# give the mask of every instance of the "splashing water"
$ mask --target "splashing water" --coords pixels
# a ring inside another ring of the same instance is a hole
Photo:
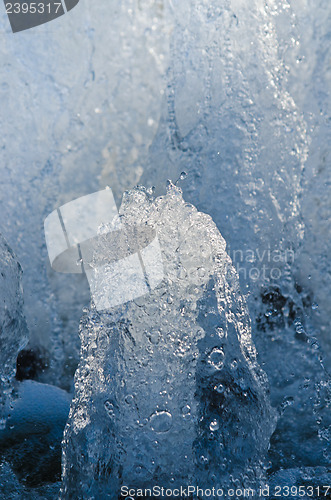
[[[108,311],[98,314],[93,307],[82,319],[80,333],[82,345],[81,358],[75,381],[75,395],[64,439],[64,482],[62,498],[117,498],[122,484],[148,488],[153,484],[172,486],[197,482],[202,486],[231,484],[231,477],[235,477],[243,486],[256,485],[262,481],[262,464],[274,426],[274,417],[267,398],[266,378],[257,363],[255,350],[251,338],[249,318],[234,269],[225,250],[225,242],[210,217],[197,211],[193,206],[184,202],[180,189],[170,183],[166,195],[155,199],[142,187],[125,193],[120,211],[123,221],[151,225],[156,231],[161,245],[165,277],[161,285],[148,295]],[[107,246],[100,243],[97,253],[107,259]]]
[[[6,41],[1,52],[2,163],[0,188],[1,230],[24,268],[25,309],[31,344],[47,349],[51,367],[41,375],[43,381],[70,390],[79,355],[78,322],[90,294],[81,277],[63,276],[50,272],[41,227],[45,216],[61,204],[110,185],[118,201],[123,191],[139,183],[156,186],[157,196],[169,177],[183,189],[184,199],[210,215],[222,233],[248,303],[257,360],[269,379],[271,404],[277,412],[277,427],[269,441],[274,425],[262,376],[252,353],[244,357],[248,317],[220,236],[209,217],[199,215],[208,226],[183,243],[172,248],[181,237],[175,230],[166,241],[166,227],[186,227],[195,210],[180,202],[163,229],[157,207],[177,198],[171,190],[161,204],[139,189],[123,205],[123,216],[152,220],[177,259],[168,260],[164,248],[164,264],[171,279],[151,295],[107,313],[86,312],[81,324],[82,358],[76,378],[76,396],[66,433],[63,495],[104,497],[116,470],[126,475],[132,464],[138,464],[133,474],[137,484],[163,473],[168,457],[157,452],[168,449],[172,471],[176,452],[183,462],[175,467],[183,477],[189,473],[204,480],[215,469],[225,486],[231,473],[246,485],[259,482],[258,448],[264,457],[269,442],[266,476],[274,484],[321,485],[330,483],[330,380],[326,370],[330,363],[330,152],[330,72],[331,3],[325,0],[209,0],[115,0],[111,3],[81,1],[73,16],[51,28],[16,37],[6,32],[5,15],[0,18]],[[27,337],[23,319],[15,259],[8,269],[12,288],[3,281],[7,308],[1,312],[4,398],[6,406],[12,397],[15,356]],[[27,492],[5,462],[0,468],[0,494],[7,498],[55,498],[59,485]],[[282,278],[272,279],[268,248],[282,256],[275,265]],[[215,237],[212,262],[205,262],[204,250]],[[284,255],[293,248],[294,258],[288,263]],[[136,444],[130,434],[142,437]],[[180,388],[180,401],[173,400]],[[243,438],[249,426],[253,432]],[[161,379],[151,379],[156,371]],[[247,455],[254,457],[247,466]]]

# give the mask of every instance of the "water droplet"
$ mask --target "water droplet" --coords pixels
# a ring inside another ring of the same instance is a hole
[[[209,361],[215,368],[219,370],[222,369],[222,368],[224,364],[224,353],[222,349],[220,348],[214,348],[210,354],[209,357]]]
[[[183,171],[184,172],[181,172],[180,176],[180,180],[184,180],[187,176],[187,172]]]
[[[215,418],[210,424],[209,429],[213,432],[219,429],[219,423]]]
[[[234,369],[236,369],[238,364],[236,360],[233,360],[231,364],[231,368]]]
[[[172,425],[172,414],[167,411],[157,411],[151,415],[150,420],[151,427],[155,432],[162,433],[168,432]]]

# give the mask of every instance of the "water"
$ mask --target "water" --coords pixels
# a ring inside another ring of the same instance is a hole
[[[0,432],[5,428],[8,413],[14,391],[13,384],[16,368],[16,359],[19,352],[26,344],[28,337],[26,322],[23,313],[23,300],[21,280],[22,269],[18,262],[16,257],[2,236],[0,234],[0,339],[1,352],[0,367]]]
[[[161,284],[148,295],[101,313],[92,308],[82,319],[80,330],[82,347],[80,364],[75,376],[75,395],[64,438],[64,472],[62,497],[119,498],[121,486],[147,487],[153,483],[167,487],[198,483],[206,488],[211,484],[219,487],[233,484],[233,476],[244,486],[261,484],[263,473],[263,461],[275,423],[275,417],[267,398],[267,379],[257,363],[255,349],[251,341],[250,322],[245,302],[239,291],[237,277],[225,250],[225,242],[211,219],[183,201],[180,189],[170,184],[166,195],[155,199],[143,187],[126,193],[120,211],[122,221],[151,225],[157,234],[161,249],[165,276]],[[107,246],[102,244],[96,252],[107,260]],[[104,293],[111,293],[111,283],[102,283]],[[218,390],[221,383],[224,391]]]

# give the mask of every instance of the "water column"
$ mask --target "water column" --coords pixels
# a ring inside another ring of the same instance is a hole
[[[185,203],[179,189],[171,184],[165,196],[156,198],[142,187],[125,193],[120,212],[121,222],[128,224],[149,224],[155,229],[161,248],[164,276],[162,282],[150,293],[119,306],[99,312],[93,305],[82,318],[80,332],[82,346],[80,363],[75,379],[75,394],[64,439],[64,475],[62,498],[83,498],[88,495],[93,498],[117,498],[121,487],[149,488],[153,486],[176,487],[193,481],[206,486],[231,484],[233,476],[243,485],[260,485],[262,468],[261,459],[266,450],[273,427],[273,418],[266,394],[266,380],[256,361],[255,351],[251,341],[249,319],[244,301],[239,291],[237,278],[225,251],[225,243],[210,217],[200,213],[191,205]],[[114,283],[112,279],[94,284],[105,297],[112,296]],[[109,242],[102,238],[93,258],[107,260]]]

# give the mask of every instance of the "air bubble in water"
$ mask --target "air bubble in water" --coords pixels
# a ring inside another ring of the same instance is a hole
[[[185,405],[182,409],[182,414],[185,416],[189,415],[191,411],[191,407],[189,405]]]
[[[210,424],[209,429],[213,432],[219,429],[219,423],[215,418]]]
[[[172,414],[167,411],[157,411],[151,415],[150,420],[151,427],[155,432],[162,433],[168,432],[172,425]]]
[[[223,384],[219,384],[215,386],[214,389],[214,390],[220,394],[224,393],[225,389],[224,385]]]
[[[215,368],[219,370],[222,369],[222,368],[224,364],[224,353],[223,349],[219,348],[214,348],[210,354],[209,357],[209,361]]]
[[[153,330],[148,333],[148,337],[151,343],[155,345],[159,343],[160,337],[160,331],[158,330]]]
[[[104,404],[105,409],[107,413],[110,418],[114,418],[115,417],[114,406],[110,401],[106,401]]]
[[[132,405],[134,401],[134,396],[130,394],[125,397],[125,401],[128,405]]]
[[[224,329],[220,327],[218,327],[217,329],[216,327],[217,336],[218,334],[219,338],[224,338],[226,335]]]
[[[235,370],[237,368],[238,362],[235,360],[233,360],[231,364],[231,368]]]

